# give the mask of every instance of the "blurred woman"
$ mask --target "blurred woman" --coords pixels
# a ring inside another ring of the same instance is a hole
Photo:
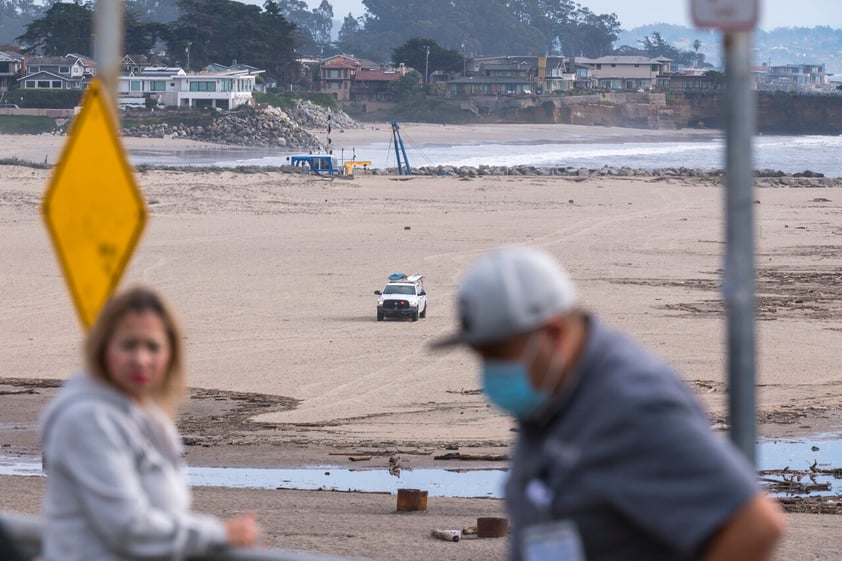
[[[41,434],[44,465],[48,475],[43,510],[45,520],[44,561],[92,561],[148,559],[181,559],[227,546],[249,546],[255,543],[258,531],[253,515],[223,520],[191,511],[191,494],[185,475],[182,444],[172,418],[185,390],[182,336],[175,317],[161,297],[151,289],[138,287],[119,294],[108,302],[87,336],[85,346],[86,371],[71,377],[41,417]]]

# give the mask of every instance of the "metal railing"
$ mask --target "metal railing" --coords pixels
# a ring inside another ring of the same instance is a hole
[[[43,524],[39,517],[6,511],[0,511],[0,532],[4,533],[18,549],[24,560],[28,561],[36,558],[40,554],[42,542]],[[363,561],[355,558],[331,556],[287,550],[262,548],[247,549],[237,548],[231,548],[189,558],[190,561]]]

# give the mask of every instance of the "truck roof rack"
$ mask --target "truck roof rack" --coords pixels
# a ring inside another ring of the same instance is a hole
[[[388,278],[389,282],[406,282],[415,283],[420,282],[424,275],[420,274],[413,274],[397,273],[398,272],[390,274]]]

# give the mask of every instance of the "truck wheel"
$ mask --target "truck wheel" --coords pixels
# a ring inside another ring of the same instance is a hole
[[[383,313],[379,312],[377,314],[377,321],[383,321],[384,317]]]
[[[414,321],[418,321],[419,315],[418,311],[416,310],[411,316],[411,321],[416,322]]]
[[[427,312],[428,306],[425,305],[425,306],[424,310],[420,313],[420,317],[422,318],[426,318],[427,316]]]

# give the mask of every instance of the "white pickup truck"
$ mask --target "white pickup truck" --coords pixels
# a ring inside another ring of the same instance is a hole
[[[418,274],[408,275],[401,273],[395,273],[389,276],[389,280],[382,291],[378,290],[374,292],[379,298],[377,304],[377,322],[392,317],[408,318],[413,321],[426,317],[427,311],[427,295],[422,283],[423,275]]]

